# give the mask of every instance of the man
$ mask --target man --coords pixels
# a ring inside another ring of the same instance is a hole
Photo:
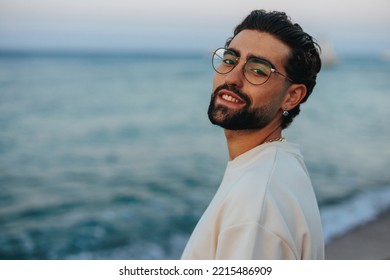
[[[312,37],[303,31],[299,25],[292,23],[285,13],[259,10],[253,12],[236,27],[233,37],[227,41],[225,48],[219,49],[213,54],[213,66],[216,72],[214,79],[214,86],[208,113],[211,122],[224,128],[230,159],[219,189],[197,225],[182,255],[182,259],[324,259],[324,249],[321,223],[317,204],[310,179],[297,145],[288,142],[282,135],[282,130],[286,128],[300,111],[300,104],[306,101],[316,83],[316,77],[321,67],[318,48]]]

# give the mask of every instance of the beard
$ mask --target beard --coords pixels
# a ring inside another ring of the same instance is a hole
[[[272,106],[267,104],[257,108],[251,108],[251,101],[247,94],[243,93],[234,86],[223,84],[215,89],[214,94],[213,92],[208,110],[208,116],[211,123],[219,126],[225,129],[232,130],[246,130],[261,129],[267,126],[271,122],[274,117]],[[218,92],[223,89],[230,90],[236,94],[246,102],[245,106],[238,110],[232,109],[221,104],[215,105]]]

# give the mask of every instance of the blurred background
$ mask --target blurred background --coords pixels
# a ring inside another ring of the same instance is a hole
[[[189,236],[219,185],[228,159],[223,131],[209,123],[206,113],[210,98],[213,72],[210,62],[212,51],[223,45],[235,27],[252,9],[283,10],[322,44],[324,65],[314,92],[291,127],[284,131],[288,140],[300,144],[310,173],[318,200],[327,243],[337,236],[371,220],[390,207],[390,130],[389,126],[390,52],[390,3],[386,0],[341,1],[331,0],[264,1],[260,0],[228,1],[210,1],[148,0],[142,1],[106,0],[0,0],[0,259],[178,259]]]

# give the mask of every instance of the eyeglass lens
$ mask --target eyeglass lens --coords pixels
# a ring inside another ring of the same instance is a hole
[[[244,74],[246,78],[250,83],[255,84],[262,84],[266,82],[269,78],[272,73],[272,68],[267,61],[263,60],[259,58],[249,58],[245,64],[244,70]],[[239,58],[233,51],[226,49],[219,49],[214,53],[212,62],[214,70],[221,74],[226,74],[233,70],[234,67],[238,64]]]

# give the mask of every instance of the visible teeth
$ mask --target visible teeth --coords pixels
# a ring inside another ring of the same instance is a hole
[[[238,102],[240,101],[231,96],[226,94],[225,94],[221,96],[223,97],[222,98],[225,100],[236,103],[240,103]]]

